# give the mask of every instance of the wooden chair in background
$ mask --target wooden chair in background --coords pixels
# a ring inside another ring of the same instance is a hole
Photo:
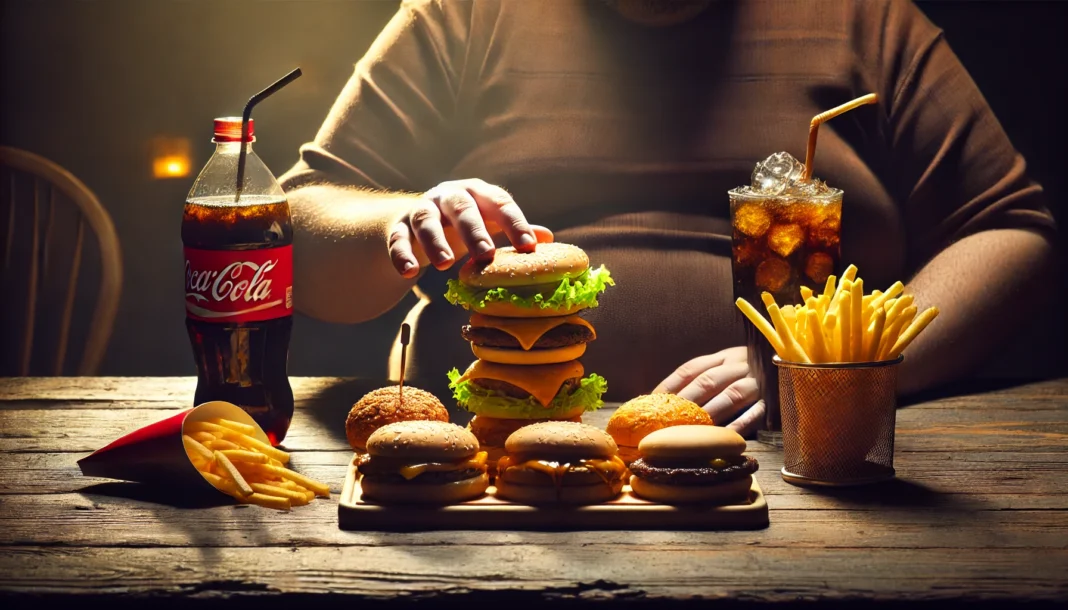
[[[3,239],[3,267],[0,271],[0,375],[63,375],[67,370],[79,375],[96,375],[109,342],[121,292],[123,269],[118,239],[112,220],[93,192],[66,169],[36,154],[9,147],[0,147],[0,235]],[[80,358],[65,368],[70,344],[83,345]],[[96,247],[85,243],[86,227],[96,236]]]

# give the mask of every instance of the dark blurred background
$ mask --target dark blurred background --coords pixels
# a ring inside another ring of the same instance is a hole
[[[93,189],[113,217],[122,246],[125,269],[124,293],[101,375],[187,375],[195,372],[185,331],[179,227],[183,200],[196,173],[212,152],[211,118],[238,114],[249,95],[299,65],[305,76],[256,110],[257,152],[278,176],[296,161],[298,145],[312,138],[357,61],[398,6],[396,1],[296,0],[190,1],[156,0],[3,0],[0,33],[2,48],[0,143],[36,152],[64,166]],[[1061,58],[1068,55],[1064,24],[1068,22],[1068,2],[1000,1],[917,2],[932,20],[945,30],[949,42],[973,76],[1036,177],[1044,185],[1061,227],[1065,227],[1065,82]],[[385,375],[389,346],[410,300],[378,320],[359,325],[335,326],[296,316],[290,366],[292,375]],[[166,179],[153,178],[152,163],[159,138],[187,138],[191,143],[191,175]],[[1058,328],[1031,333],[1050,356],[1044,375],[1063,370],[1064,322]],[[1000,354],[998,369],[1012,375],[1013,351]],[[1065,293],[1064,277],[1050,277]],[[1014,349],[1032,349],[1022,340]]]

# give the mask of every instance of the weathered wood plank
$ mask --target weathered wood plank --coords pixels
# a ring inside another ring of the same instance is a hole
[[[374,598],[393,596],[447,599],[484,592],[522,589],[533,601],[597,590],[601,599],[724,598],[766,601],[794,601],[815,598],[919,601],[962,598],[1055,600],[1067,595],[1068,550],[1009,549],[963,553],[956,549],[881,549],[876,555],[867,549],[775,548],[738,550],[717,545],[631,546],[623,553],[616,544],[593,544],[581,547],[519,544],[504,546],[408,545],[294,548],[188,548],[180,549],[8,547],[0,557],[0,590],[51,593],[167,594],[178,597],[212,590],[231,595],[243,592],[338,594]]]
[[[924,507],[882,506],[875,510],[851,510],[847,503],[834,504],[829,498],[818,498],[826,509],[776,509],[768,530],[735,532],[575,532],[568,534],[529,532],[484,532],[368,533],[341,531],[337,525],[337,498],[317,501],[286,513],[248,506],[234,506],[225,497],[195,505],[186,497],[184,507],[88,493],[56,494],[44,501],[38,496],[10,495],[2,497],[4,515],[0,517],[0,547],[28,545],[162,547],[328,545],[479,545],[530,544],[572,546],[603,544],[666,546],[705,544],[727,547],[902,548],[1042,548],[1065,549],[1068,535],[1068,503],[1062,501],[1061,510],[997,510],[985,501],[954,504],[946,502]],[[129,496],[144,498],[148,494],[129,492]]]

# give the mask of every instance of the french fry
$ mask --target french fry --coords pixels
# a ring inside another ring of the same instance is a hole
[[[918,316],[914,320],[905,331],[901,333],[893,347],[890,351],[888,357],[890,359],[894,359],[901,355],[903,351],[934,319],[939,313],[938,307],[930,307]]]
[[[203,444],[212,441],[216,440],[216,437],[208,432],[204,431],[197,431],[188,435],[195,440]]]
[[[882,304],[891,299],[897,298],[903,291],[904,285],[899,281],[895,281],[887,290],[887,291],[879,295],[872,303],[873,308],[878,307]]]
[[[827,351],[827,346],[817,311],[809,309],[807,313],[807,328],[808,332],[807,336],[811,346],[810,355],[814,363],[827,362],[831,360]]]
[[[843,290],[840,297],[839,315],[840,337],[841,345],[839,353],[841,362],[852,362],[854,359],[852,351],[853,316],[852,297],[852,289]]]
[[[766,338],[772,346],[776,353],[785,358],[785,348],[781,340],[773,326],[747,301],[743,298],[736,299],[736,305],[742,312]]]
[[[884,329],[886,318],[886,312],[880,307],[875,313],[868,332],[866,334],[866,341],[864,355],[864,361],[875,361],[877,355],[880,347],[880,340]]]
[[[795,338],[809,356],[812,359],[811,350],[807,337],[807,308],[803,308],[796,310],[795,319]]]
[[[815,295],[812,290],[806,286],[801,286],[800,291],[802,298],[802,300],[806,302]]]
[[[265,454],[258,452],[246,450],[224,450],[220,452],[234,462],[238,461],[242,462],[261,463],[268,463],[269,457]]]
[[[809,363],[811,362],[801,347],[796,341],[791,329],[787,324],[778,306],[774,304],[768,307],[768,311],[775,329],[785,347],[786,358],[790,361],[794,362]]]
[[[279,497],[288,498],[292,505],[303,505],[308,504],[310,500],[304,492],[296,491],[273,485],[262,483],[249,483],[255,492],[267,495]]]
[[[863,359],[863,353],[862,348],[863,344],[864,332],[867,326],[864,320],[862,304],[863,296],[863,280],[858,278],[851,284],[851,299],[850,299],[852,310],[850,320],[852,324],[850,331],[851,344],[850,349],[851,361],[856,362]]]
[[[238,470],[230,460],[221,451],[215,451],[214,454],[216,467],[222,476],[231,480],[242,494],[246,496],[253,494],[252,489]]]
[[[208,442],[204,445],[213,450],[242,450],[242,446],[227,440],[218,438]]]
[[[817,306],[818,312],[822,322],[827,314],[830,297],[831,296],[823,294],[818,297],[817,302]]]
[[[209,422],[249,436],[255,435],[257,429],[255,426],[221,418],[215,418],[208,420]]]
[[[828,303],[830,299],[834,294],[836,287],[836,283],[837,279],[835,275],[831,274],[827,278],[822,296],[828,297]]]
[[[780,308],[780,312],[781,312],[785,321],[791,330],[792,331],[796,332],[796,313],[794,305],[787,305]]]
[[[277,474],[285,479],[293,481],[312,491],[317,495],[326,497],[330,497],[330,491],[328,486],[291,470],[282,467],[267,465],[260,466],[270,472]]]
[[[233,482],[213,473],[201,471],[200,474],[214,486],[218,490],[239,500],[245,497]]]
[[[289,498],[280,497],[258,493],[253,493],[241,499],[241,503],[254,504],[270,508],[281,510],[288,510],[292,507]]]
[[[210,422],[195,422],[190,425],[197,429],[205,430],[221,438],[246,448],[258,450],[277,460],[285,464],[289,462],[289,454],[250,436]]]
[[[187,453],[191,458],[195,457],[202,461],[209,466],[214,462],[214,457],[212,451],[196,440],[188,435],[183,435],[183,443]]]
[[[907,325],[915,314],[917,309],[914,305],[906,308],[895,317],[892,324],[885,330],[880,342],[881,344],[878,359],[883,360],[887,359],[890,351],[895,344],[903,327]]]

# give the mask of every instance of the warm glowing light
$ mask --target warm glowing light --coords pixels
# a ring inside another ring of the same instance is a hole
[[[192,162],[190,154],[190,142],[187,138],[159,136],[152,139],[150,144],[152,164],[152,173],[154,178],[159,179],[181,178],[186,177],[190,174]]]
[[[177,156],[169,156],[156,158],[153,163],[153,174],[155,178],[177,178],[186,177],[189,173],[190,162],[188,158]]]

